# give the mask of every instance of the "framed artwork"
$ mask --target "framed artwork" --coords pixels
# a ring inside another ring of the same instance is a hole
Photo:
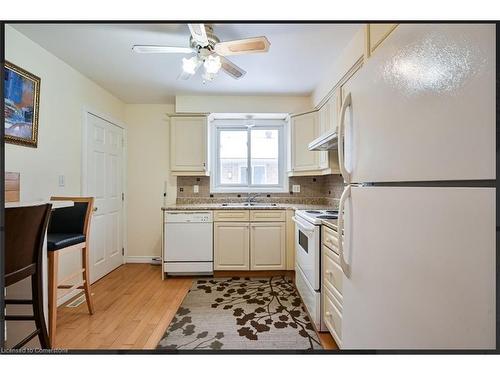
[[[39,114],[40,78],[9,62],[5,62],[4,73],[4,95],[5,107],[4,112],[5,116],[5,142],[20,145],[32,147],[37,147]]]

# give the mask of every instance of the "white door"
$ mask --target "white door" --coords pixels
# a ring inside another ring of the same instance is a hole
[[[345,127],[345,164],[350,175],[344,176],[347,182],[357,183],[368,182],[430,181],[449,180],[482,180],[495,179],[495,141],[496,137],[495,110],[495,25],[466,24],[402,24],[395,29],[350,82],[343,87],[343,97],[351,96],[351,105],[347,108],[348,100],[343,101],[346,106]]]
[[[344,253],[351,270],[351,277],[344,276],[342,286],[343,302],[342,335],[343,349],[495,349],[496,330],[495,213],[495,188],[404,187],[353,187],[345,205],[347,215],[344,228]]]
[[[91,224],[90,255],[91,268],[90,273],[91,282],[94,282],[113,270],[123,263],[123,195],[123,129],[90,113],[87,113],[86,129],[87,137],[87,169],[84,184],[84,195],[95,196],[94,211]]]

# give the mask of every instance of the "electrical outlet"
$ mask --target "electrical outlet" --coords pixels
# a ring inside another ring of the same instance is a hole
[[[199,193],[199,185],[193,185],[193,193],[197,193],[195,194]]]
[[[59,175],[58,180],[58,186],[60,187],[64,187],[65,185],[65,176],[63,175]]]
[[[300,185],[292,185],[292,192],[295,193],[300,193]]]

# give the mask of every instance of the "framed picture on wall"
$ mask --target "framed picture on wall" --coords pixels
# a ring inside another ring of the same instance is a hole
[[[39,109],[40,83],[40,78],[9,62],[5,62],[4,73],[4,96],[5,104],[4,108],[5,120],[5,142],[20,145],[32,147],[37,147],[38,135]]]

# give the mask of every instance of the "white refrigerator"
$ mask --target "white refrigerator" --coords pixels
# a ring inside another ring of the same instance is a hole
[[[495,171],[495,26],[482,24],[400,24],[342,91],[344,99],[339,127],[339,159],[346,186],[340,202],[339,233],[345,233],[340,253],[343,273],[342,349],[493,349],[496,345]]]

